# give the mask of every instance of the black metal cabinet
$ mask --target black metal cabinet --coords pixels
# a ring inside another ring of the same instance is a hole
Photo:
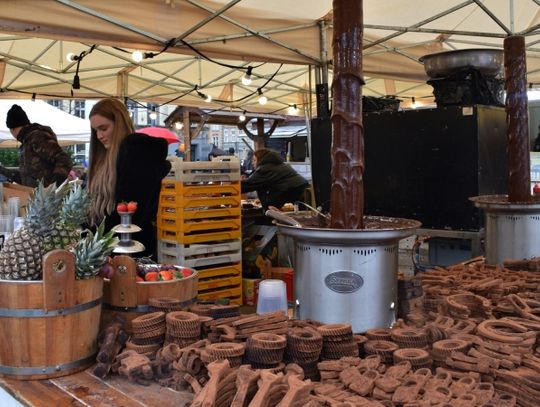
[[[506,193],[507,189],[506,150],[506,117],[504,108],[478,105],[469,107],[446,107],[395,112],[369,113],[364,116],[365,136],[365,214],[411,218],[421,221],[424,228],[466,230],[479,230],[483,223],[482,213],[467,199],[471,196]]]

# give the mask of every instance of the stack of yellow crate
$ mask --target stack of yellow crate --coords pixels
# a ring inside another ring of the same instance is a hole
[[[171,171],[162,183],[158,215],[158,262],[166,264],[174,264],[195,268],[199,273],[198,299],[203,300],[212,300],[226,297],[236,304],[242,304],[241,221],[240,161],[235,157],[223,156],[208,162],[186,162],[179,158],[174,160]]]

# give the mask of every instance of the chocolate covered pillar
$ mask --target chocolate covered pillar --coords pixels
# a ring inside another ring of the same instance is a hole
[[[504,58],[505,76],[506,104],[507,139],[508,183],[508,202],[526,202],[531,200],[530,185],[530,160],[529,149],[528,116],[525,41],[524,36],[509,36],[504,41]]]
[[[363,20],[362,1],[333,0],[333,70],[334,76],[332,84],[333,102],[333,111],[332,115],[333,135],[331,154],[332,159],[331,176],[332,181],[331,192],[331,227],[338,229],[363,229],[364,194],[363,185],[364,163],[364,132],[362,118],[362,54]]]

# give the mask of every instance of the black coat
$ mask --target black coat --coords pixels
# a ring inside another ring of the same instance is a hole
[[[120,146],[117,163],[117,180],[115,194],[116,202],[128,201],[134,201],[138,202],[138,208],[132,218],[132,223],[141,227],[143,231],[132,234],[132,238],[144,244],[146,251],[136,256],[148,256],[156,253],[157,237],[154,223],[157,215],[161,182],[171,168],[171,163],[166,159],[168,150],[167,142],[163,139],[152,137],[138,132],[127,136]],[[120,223],[120,215],[115,211],[106,218],[106,229],[108,230]]]
[[[259,199],[264,208],[270,206],[274,206],[280,208],[287,202],[293,203],[303,198],[303,194],[308,182],[300,175],[288,164],[284,162],[277,152],[270,151],[261,158],[257,164],[257,168],[247,179],[242,181],[242,193],[256,191]]]

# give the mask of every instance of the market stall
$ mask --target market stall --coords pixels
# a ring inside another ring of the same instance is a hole
[[[4,387],[21,400],[31,399],[30,404],[46,400],[104,405],[111,402],[131,404],[138,395],[146,405],[167,405],[172,391],[175,402],[199,406],[345,406],[492,405],[533,407],[539,404],[538,381],[540,358],[538,351],[538,258],[493,265],[478,260],[430,271],[413,279],[397,278],[397,243],[421,225],[410,219],[364,216],[364,133],[361,98],[364,81],[362,74],[362,2],[334,1],[334,93],[331,201],[330,214],[277,214],[278,228],[293,240],[295,251],[295,293],[303,318],[290,319],[281,311],[244,315],[239,305],[238,241],[241,237],[239,166],[234,160],[203,163],[177,161],[162,187],[158,221],[162,258],[169,257],[190,267],[169,269],[163,264],[142,266],[126,255],[115,256],[103,277],[120,291],[109,301],[128,312],[144,310],[139,316],[130,316],[130,328],[121,318],[109,321],[89,349],[97,354],[97,365],[71,376],[72,360],[55,361],[52,365],[20,365],[4,367],[4,376],[44,374],[46,382],[3,380]],[[74,301],[73,281],[63,283],[62,289],[47,289],[47,275],[55,278],[69,270],[85,282],[96,283],[105,258],[112,250],[135,252],[136,244],[127,234],[136,233],[131,223],[122,219],[119,243],[101,229],[86,242],[92,250],[75,243],[75,253],[50,261],[42,274],[39,267],[44,247],[33,244],[31,268],[24,260],[11,265],[7,254],[16,250],[21,241],[9,240],[0,256],[4,279],[16,286],[26,276],[38,281],[43,277],[43,318],[52,309],[57,317]],[[62,197],[50,189],[31,212],[41,222],[28,222],[15,237],[26,242],[62,223],[39,215],[38,211],[59,207]],[[189,288],[182,297],[157,289],[149,296],[147,287],[164,287],[171,284]],[[194,280],[198,280],[198,297],[208,300],[227,297],[230,303],[193,302]],[[511,131],[512,143],[522,147],[526,143],[523,132]],[[510,89],[523,98],[523,71],[520,78],[506,75],[521,85]],[[98,327],[96,319],[80,321],[76,329]],[[105,401],[93,391],[107,385]],[[38,342],[59,345],[51,335]],[[91,307],[81,300],[76,303],[77,311]],[[39,391],[52,385],[56,389],[39,396]],[[522,161],[514,160],[512,168],[523,169]],[[89,265],[88,253],[99,254]],[[403,311],[402,319],[396,321],[396,309]],[[521,129],[519,118],[512,116],[516,128]],[[148,392],[134,387],[149,384]],[[144,291],[143,302],[133,297]],[[17,318],[35,317],[21,312]],[[30,338],[22,343],[32,349]]]

